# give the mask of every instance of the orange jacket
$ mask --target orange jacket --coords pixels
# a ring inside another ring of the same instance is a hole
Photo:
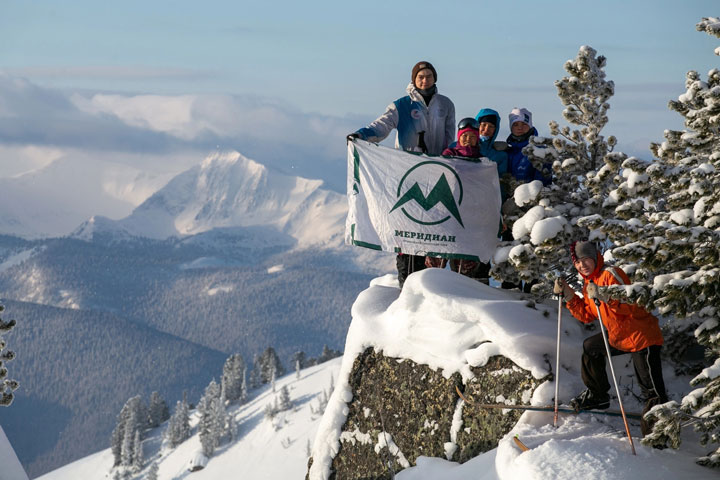
[[[663,345],[663,339],[657,318],[638,305],[634,304],[621,303],[616,300],[612,300],[607,303],[601,302],[599,307],[603,323],[608,333],[608,340],[611,346],[626,352],[636,352],[653,345]],[[614,284],[621,284],[612,272],[605,268],[602,256],[598,253],[595,270],[588,277],[584,277],[583,294],[582,298],[576,295],[567,303],[567,307],[575,318],[584,323],[590,323],[597,319],[597,313],[596,306],[592,300],[588,298],[586,290],[588,282],[592,280],[599,286],[606,286]],[[614,269],[626,285],[630,283],[629,277],[620,269],[616,267],[608,267]]]

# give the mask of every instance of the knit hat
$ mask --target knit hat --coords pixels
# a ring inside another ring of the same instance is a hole
[[[486,115],[482,117],[478,118],[478,123],[482,123],[485,122],[493,124],[497,129],[497,126],[498,120],[497,116],[490,114],[491,115]]]
[[[435,82],[437,82],[437,73],[435,69],[431,63],[426,61],[420,61],[413,67],[411,75],[411,80],[414,86],[415,84],[415,78],[420,71],[424,69],[430,69],[433,74]]]
[[[589,241],[579,241],[573,243],[570,248],[572,261],[575,262],[583,258],[588,258],[597,259],[597,249],[594,243]]]
[[[512,109],[509,115],[509,123],[511,127],[516,122],[521,122],[526,123],[529,127],[533,128],[532,119],[532,113],[525,108],[516,108],[518,107]]]
[[[479,136],[478,131],[477,129],[469,127],[467,127],[460,130],[458,130],[457,137],[458,141],[459,140],[462,134],[467,132],[471,132],[475,134],[475,136]]]

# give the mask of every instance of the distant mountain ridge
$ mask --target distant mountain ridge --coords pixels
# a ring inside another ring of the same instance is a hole
[[[262,226],[269,227],[292,237],[299,248],[312,246],[337,247],[341,245],[347,206],[345,196],[322,188],[323,181],[289,176],[270,169],[236,152],[212,153],[202,163],[182,172],[135,209],[129,217],[116,221],[101,217],[93,217],[73,232],[72,237],[88,240],[104,233],[160,239],[193,235],[219,228],[250,227]]]

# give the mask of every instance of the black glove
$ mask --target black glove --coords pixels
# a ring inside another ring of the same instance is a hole
[[[348,143],[352,142],[353,140],[357,138],[360,138],[360,135],[356,132],[349,134],[346,138]]]

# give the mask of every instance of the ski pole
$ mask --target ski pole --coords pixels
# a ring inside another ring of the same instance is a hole
[[[561,328],[562,300],[563,297],[562,294],[558,294],[558,325],[557,336],[556,359],[555,391],[554,416],[553,425],[557,428],[558,415],[559,401],[559,382],[560,360],[560,350]]]
[[[633,455],[636,455],[634,445],[630,431],[622,399],[622,395],[619,389],[613,365],[609,344],[605,331],[599,307],[600,303],[598,299],[594,299],[595,304],[601,331],[603,338],[606,350],[611,373],[616,391],[618,395],[618,399],[621,412],[626,431]]]

